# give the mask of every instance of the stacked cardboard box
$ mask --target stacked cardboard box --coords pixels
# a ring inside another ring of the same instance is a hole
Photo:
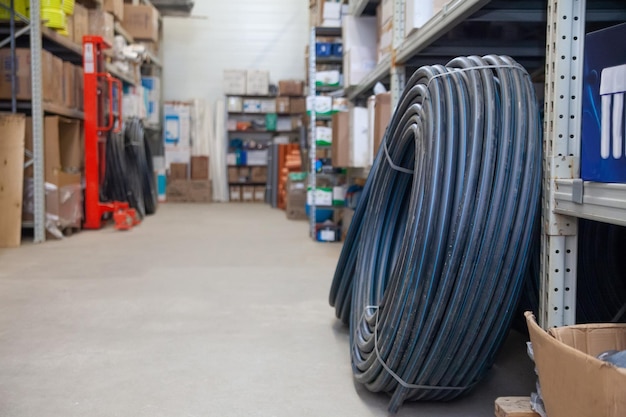
[[[405,5],[405,36],[409,36],[420,28],[425,24],[436,14],[440,12],[449,0],[406,0]]]
[[[211,183],[209,179],[209,164],[208,157],[203,156],[197,157],[193,156],[190,164],[184,163],[170,163],[169,174],[167,179],[166,198],[168,202],[179,202],[208,203],[212,201],[212,192]]]
[[[304,82],[297,80],[281,80],[279,83],[279,96],[276,100],[276,112],[284,114],[302,114],[306,112],[306,99],[303,97],[304,93]]]
[[[88,9],[77,3],[76,3],[74,7],[74,13],[72,17],[72,26],[73,24],[72,33],[74,42],[82,45],[83,40],[83,36],[88,35],[90,31],[89,20],[89,13]]]
[[[123,17],[123,26],[126,30],[134,39],[153,42],[158,42],[159,38],[159,11],[151,5],[138,5],[124,4]]]
[[[89,19],[89,35],[94,35],[101,36],[109,45],[113,45],[115,37],[114,28],[114,15],[103,10],[97,10],[93,9],[88,11]]]
[[[76,66],[57,57],[42,49],[42,67],[47,69],[42,74],[43,100],[46,102],[69,108],[78,108],[82,101],[77,99],[82,96],[81,83],[76,83],[77,73]],[[32,99],[31,80],[31,60],[30,49],[24,48],[16,48],[17,69],[16,98],[20,100],[28,100]],[[11,64],[10,49],[0,49],[0,85],[0,99],[11,99],[11,74],[12,68]]]
[[[229,69],[223,71],[223,86],[224,94],[229,95],[242,95],[265,96],[269,95],[269,71],[257,70],[245,70]]]
[[[314,0],[309,3],[310,26],[325,27],[341,27],[342,25],[343,18],[348,14],[349,8],[347,4],[341,4],[344,2],[340,0],[332,0],[328,1],[320,0]]]
[[[377,17],[363,17],[347,16],[344,18],[343,31],[343,42],[344,56],[343,60],[344,84],[346,87],[357,85],[375,68],[378,61],[377,40]]]
[[[81,183],[84,158],[83,153],[83,135],[82,122],[74,119],[68,119],[57,116],[46,116],[44,120],[44,158],[46,190],[46,207],[47,229],[53,236],[60,237],[60,230],[67,228],[80,228],[83,215],[82,190]],[[25,170],[24,206],[23,213],[23,220],[32,220],[33,216],[33,171],[31,166]],[[32,121],[27,119],[26,128],[26,149],[32,150]]]
[[[293,173],[288,176],[286,188],[287,195],[286,196],[286,218],[292,220],[306,220],[307,218],[306,212],[307,192],[306,173]]]
[[[117,21],[124,22],[124,0],[104,0],[103,5],[103,9],[107,12],[111,13]]]

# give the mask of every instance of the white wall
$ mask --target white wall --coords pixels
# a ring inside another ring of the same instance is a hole
[[[224,69],[245,69],[249,68],[269,70],[271,83],[282,79],[305,79],[304,49],[308,41],[308,0],[196,0],[192,15],[199,18],[164,18],[163,56],[164,60],[163,83],[165,100],[187,100],[195,98],[205,99],[212,104],[223,95],[222,86],[222,74]]]

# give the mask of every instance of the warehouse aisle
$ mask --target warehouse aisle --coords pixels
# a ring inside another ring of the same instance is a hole
[[[350,370],[346,329],[337,323],[327,303],[327,294],[340,246],[335,244],[317,244],[307,239],[305,223],[286,221],[283,212],[256,205],[212,205],[163,205],[158,214],[131,232],[116,232],[111,228],[96,232],[83,232],[63,241],[0,251],[0,415],[4,417],[44,416],[48,417],[99,416],[167,417],[178,416],[262,417],[385,416],[387,397],[355,389]],[[411,404],[404,407],[399,416],[436,416],[491,417],[496,395],[527,395],[532,386],[532,367],[523,354],[523,337],[516,336],[508,339],[514,354],[504,354],[485,384],[467,399],[450,404]]]

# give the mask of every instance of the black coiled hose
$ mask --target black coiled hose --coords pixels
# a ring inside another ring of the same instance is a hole
[[[525,70],[509,57],[487,56],[454,59],[446,66],[421,67],[410,79],[392,119],[356,210],[336,271],[330,296],[339,318],[350,323],[352,365],[355,378],[370,390],[392,393],[389,409],[395,413],[405,400],[450,400],[468,391],[482,378],[491,365],[507,331],[516,306],[526,269],[541,187],[541,137],[537,106],[531,81]]]
[[[157,206],[157,195],[151,156],[149,148],[146,143],[142,122],[138,119],[132,118],[125,122],[123,134],[111,133],[107,142],[106,155],[106,168],[102,200],[107,201],[115,201],[128,202],[130,206],[136,210],[140,218],[156,212]]]

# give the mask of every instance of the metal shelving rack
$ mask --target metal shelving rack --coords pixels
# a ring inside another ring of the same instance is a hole
[[[315,104],[317,92],[329,92],[329,95],[343,91],[343,87],[321,88],[316,86],[316,82],[317,64],[322,64],[327,62],[317,62],[315,46],[317,37],[322,36],[341,36],[341,28],[321,27],[311,27],[309,43],[309,93],[311,110],[309,117],[309,130],[310,134],[309,147],[309,182],[311,197],[311,203],[309,207],[310,233],[311,238],[316,239],[317,229],[317,208],[321,207],[316,204],[317,173],[316,169],[317,155],[316,134],[316,124],[317,120],[332,120],[327,116],[317,115],[315,109]],[[333,207],[323,207],[326,208],[335,208]]]
[[[8,39],[13,56],[12,62],[15,62],[16,37],[28,34],[30,35],[31,63],[31,92],[32,98],[29,106],[32,116],[33,154],[27,154],[25,166],[33,165],[33,211],[34,242],[41,242],[45,241],[45,203],[44,168],[43,120],[42,69],[41,57],[42,43],[42,35],[46,34],[51,37],[56,36],[42,29],[40,15],[40,0],[30,0],[30,19],[16,14],[13,1],[10,2],[10,31]],[[16,82],[14,73],[12,81],[13,88],[10,111],[17,112],[22,105],[18,105],[15,88]],[[27,24],[17,31],[15,26],[16,18]],[[14,72],[16,66],[12,66]]]
[[[584,218],[626,226],[626,184],[599,184],[580,180],[579,164],[580,152],[583,48],[586,22],[613,22],[626,21],[626,3],[615,1],[589,2],[589,9],[586,0],[505,1],[497,0],[452,0],[425,25],[407,38],[403,38],[404,26],[403,15],[405,0],[394,0],[394,44],[393,59],[383,61],[356,87],[346,93],[351,100],[363,99],[374,84],[391,76],[392,103],[397,103],[404,87],[405,70],[434,62],[445,63],[446,59],[459,55],[496,53],[509,54],[523,63],[530,62],[535,65],[538,58],[545,59],[544,161],[541,282],[539,320],[544,328],[575,323],[576,303],[577,233],[577,218]],[[502,41],[477,43],[450,41],[444,36],[466,22],[504,22],[532,24],[547,28],[546,40],[539,44],[506,43]],[[365,0],[350,1],[350,11],[359,16],[371,1]]]
[[[84,120],[83,112],[43,101],[41,52],[44,46],[55,54],[66,60],[82,65],[82,45],[78,45],[69,39],[42,25],[40,11],[40,0],[29,0],[30,8],[30,17],[28,18],[15,12],[13,0],[8,8],[10,14],[9,31],[0,30],[0,35],[9,35],[5,40],[0,40],[0,46],[10,45],[12,52],[17,46],[16,38],[28,35],[30,52],[31,68],[31,100],[27,102],[17,101],[14,87],[11,102],[7,103],[0,103],[0,110],[21,111],[29,111],[32,118],[32,132],[33,148],[32,153],[26,152],[25,167],[33,166],[33,221],[24,223],[24,227],[32,227],[34,231],[34,243],[40,243],[46,240],[45,217],[44,141],[43,136],[44,113],[54,114]],[[144,64],[154,68],[161,69],[160,59],[149,53],[149,62]],[[113,74],[124,81],[136,85],[135,81],[111,67]],[[124,32],[120,25],[116,23],[116,31]],[[19,21],[25,24],[18,29],[15,24]],[[145,4],[151,4],[149,0],[141,0]],[[15,87],[15,78],[11,84]],[[101,6],[101,1],[94,2]],[[15,55],[11,61],[15,62]],[[160,25],[163,20],[159,19]],[[4,5],[0,7],[7,9]]]

